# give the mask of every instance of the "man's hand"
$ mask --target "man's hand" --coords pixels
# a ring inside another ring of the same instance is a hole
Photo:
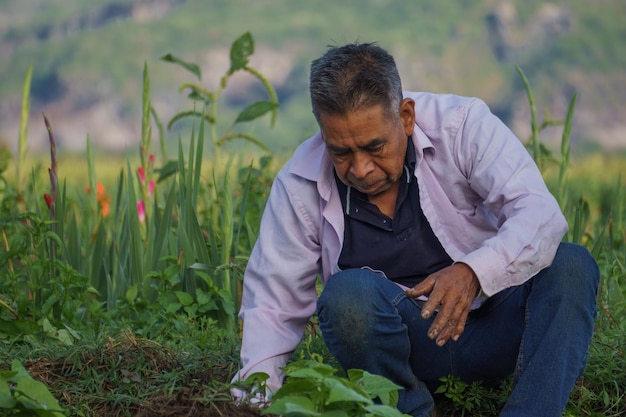
[[[422,315],[423,319],[429,319],[438,307],[438,313],[428,332],[428,337],[436,341],[437,346],[442,346],[451,338],[456,342],[464,330],[465,324],[473,301],[480,291],[480,284],[474,272],[466,263],[456,263],[430,275],[423,281],[414,287],[406,291],[407,297],[414,298],[424,295],[428,295],[428,299],[422,307]]]

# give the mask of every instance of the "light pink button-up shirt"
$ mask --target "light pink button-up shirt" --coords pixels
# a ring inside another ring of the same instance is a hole
[[[412,137],[417,159],[415,171],[421,206],[436,236],[454,261],[468,264],[478,276],[484,294],[492,295],[506,288],[521,284],[551,263],[559,243],[567,229],[567,224],[554,197],[550,194],[534,162],[518,139],[479,99],[426,93],[404,93],[415,100],[416,125]],[[283,367],[302,337],[306,323],[316,310],[316,276],[320,276],[323,282],[339,270],[338,262],[343,240],[344,218],[330,160],[326,153],[324,143],[319,133],[300,145],[275,180],[263,216],[258,240],[253,250],[245,273],[243,296],[240,317],[243,321],[242,367],[236,378],[244,378],[254,372],[265,372],[271,375],[267,385],[274,391],[282,385]]]

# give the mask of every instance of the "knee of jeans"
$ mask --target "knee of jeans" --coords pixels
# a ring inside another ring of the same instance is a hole
[[[348,269],[332,275],[324,285],[320,298],[321,303],[333,303],[340,302],[346,299],[352,299],[356,296],[364,297],[367,293],[367,289],[372,287],[367,283],[372,279],[371,274],[377,274],[372,271],[364,269]]]
[[[562,243],[559,247],[551,268],[554,267],[560,280],[563,291],[567,293],[572,293],[597,294],[597,290],[600,276],[598,266],[594,259],[586,248],[578,244]]]
[[[373,280],[381,278],[374,272],[369,270],[359,269],[349,269],[338,273],[330,277],[323,289],[318,301],[318,313],[322,321],[324,317],[323,311],[345,317],[348,315],[353,316],[364,315],[371,311],[371,306],[373,302],[375,286]]]

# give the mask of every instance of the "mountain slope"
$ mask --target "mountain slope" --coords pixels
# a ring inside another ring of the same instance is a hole
[[[395,2],[391,0],[319,0],[315,2],[219,0],[125,0],[110,1],[80,0],[0,0],[0,142],[13,143],[17,132],[21,86],[28,67],[33,66],[31,135],[29,144],[34,150],[45,144],[45,133],[38,118],[43,110],[53,123],[61,144],[69,149],[83,149],[87,133],[100,148],[114,150],[132,149],[139,140],[141,77],[144,61],[149,66],[154,104],[164,121],[193,104],[176,90],[183,81],[193,81],[191,74],[158,59],[169,52],[201,65],[204,84],[213,89],[227,66],[230,42],[249,30],[257,43],[251,63],[275,84],[282,104],[277,126],[271,131],[263,121],[249,127],[275,150],[290,149],[315,131],[307,96],[308,64],[330,44],[356,40],[377,41],[396,56],[406,89],[448,92],[481,97],[524,139],[528,134],[528,104],[514,65],[520,64],[533,86],[540,116],[547,108],[554,118],[561,118],[574,91],[579,92],[573,139],[576,148],[626,149],[626,119],[622,116],[626,97],[626,4],[619,0],[597,0],[591,8],[585,0],[550,3],[539,1],[432,1]],[[238,77],[226,88],[226,103],[220,108],[230,116],[233,107],[259,97],[259,89],[252,78]],[[559,128],[545,133],[558,141]]]

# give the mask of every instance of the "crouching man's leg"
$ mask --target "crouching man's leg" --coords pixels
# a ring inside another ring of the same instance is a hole
[[[514,388],[500,416],[511,417],[520,417],[561,416],[576,381],[582,375],[586,362],[588,348],[591,341],[596,311],[596,300],[599,277],[599,269],[592,257],[584,247],[572,244],[562,243],[551,266],[541,272],[523,286],[526,298],[525,319],[525,327],[521,343],[514,379]]]
[[[398,408],[403,412],[415,417],[426,417],[433,413],[434,403],[431,395],[425,385],[417,379],[409,363],[412,348],[404,317],[420,317],[419,305],[413,300],[407,298],[403,290],[380,274],[367,269],[350,269],[332,276],[326,284],[318,302],[318,314],[321,330],[328,348],[345,370],[354,369],[362,369],[371,373],[383,376],[406,389],[400,391]],[[425,334],[432,321],[419,319],[422,327],[421,333]],[[442,376],[448,371],[442,370]]]

